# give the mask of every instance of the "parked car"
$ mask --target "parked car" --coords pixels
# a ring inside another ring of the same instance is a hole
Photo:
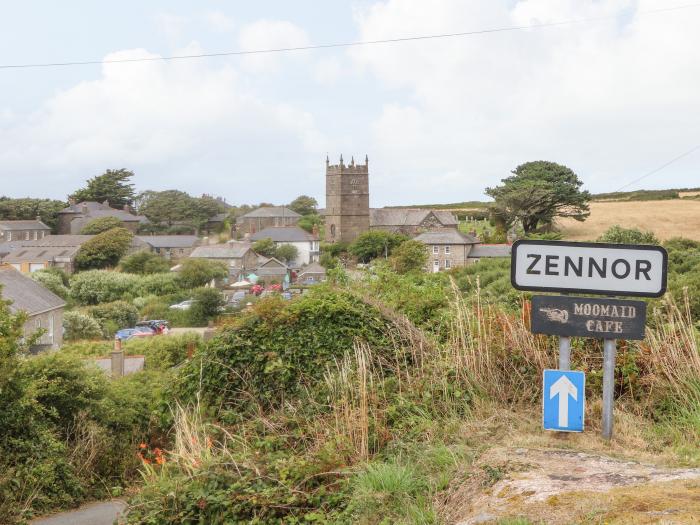
[[[170,309],[185,310],[189,310],[192,305],[195,301],[191,299],[190,300],[186,300],[176,304],[174,304],[169,307]]]
[[[169,329],[168,321],[164,320],[147,320],[139,322],[135,325],[136,328],[147,327],[153,331],[155,335],[159,335],[167,333]]]
[[[128,328],[117,331],[114,338],[123,341],[127,341],[133,338],[150,337],[156,334],[151,328],[145,326],[140,327]]]

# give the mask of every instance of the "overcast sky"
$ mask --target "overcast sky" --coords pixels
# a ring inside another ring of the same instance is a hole
[[[114,167],[134,170],[137,189],[173,189],[224,196],[230,203],[287,202],[302,192],[323,201],[325,157],[369,158],[372,206],[484,199],[483,188],[496,184],[521,162],[543,159],[567,164],[593,192],[613,191],[700,143],[700,7],[660,13],[647,11],[692,3],[673,0],[481,0],[233,1],[124,0],[117,2],[35,0],[23,2],[0,1],[0,65],[26,63],[127,58],[259,49],[458,32],[609,16],[596,22],[412,42],[251,56],[36,69],[0,69],[0,195],[64,198],[87,178]],[[700,150],[631,187],[646,188],[700,186]]]

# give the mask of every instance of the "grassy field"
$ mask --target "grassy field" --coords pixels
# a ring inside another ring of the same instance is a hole
[[[691,239],[700,240],[700,200],[673,199],[675,200],[643,201],[615,202],[591,202],[591,216],[583,223],[571,219],[561,220],[559,226],[566,239],[582,241],[595,239],[611,226],[618,225],[625,227],[633,227],[654,232],[657,237],[662,240],[680,236]]]

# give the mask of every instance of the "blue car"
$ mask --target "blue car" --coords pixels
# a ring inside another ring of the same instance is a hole
[[[154,335],[154,331],[150,328],[146,326],[138,326],[134,328],[128,328],[117,331],[114,338],[123,341],[127,341],[133,338],[144,337],[149,337]]]

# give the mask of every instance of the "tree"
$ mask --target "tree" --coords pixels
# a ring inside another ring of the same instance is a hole
[[[111,229],[121,227],[122,225],[122,221],[116,217],[110,216],[104,216],[92,220],[83,227],[80,233],[84,235],[93,235],[105,232]]]
[[[170,263],[159,255],[143,250],[125,257],[119,263],[120,269],[124,272],[143,275],[167,272],[170,270]]]
[[[254,252],[265,257],[274,257],[276,252],[276,247],[274,241],[269,238],[264,238],[255,242],[252,247]]]
[[[426,266],[428,259],[428,253],[425,245],[419,241],[411,240],[407,240],[393,250],[390,260],[391,266],[397,273],[404,274],[413,271],[420,271]]]
[[[79,270],[93,269],[97,269],[116,266],[120,259],[126,254],[130,247],[134,235],[129,230],[120,227],[121,228],[115,228],[99,234],[90,239],[83,244],[77,254],[75,260],[77,266]]]
[[[26,198],[14,199],[7,197],[0,197],[0,220],[32,220],[38,217],[55,232],[58,224],[58,213],[68,205],[62,201],[46,199],[38,199]]]
[[[615,224],[607,230],[604,234],[597,238],[597,242],[624,244],[650,244],[654,245],[659,244],[659,240],[656,237],[653,232],[647,231],[642,231],[636,228],[631,228],[627,229]]]
[[[486,189],[486,194],[494,199],[495,213],[502,215],[508,224],[520,221],[526,234],[536,230],[540,224],[551,224],[555,217],[568,217],[580,221],[586,220],[590,213],[588,203],[591,197],[589,192],[579,190],[583,183],[573,171],[567,167],[553,162],[543,161],[535,161],[520,165],[512,172],[513,176],[503,179],[501,186]]]
[[[228,276],[228,269],[224,263],[216,261],[210,261],[205,259],[191,258],[182,262],[178,277],[178,283],[182,288],[191,289],[203,286],[207,284],[214,279],[220,279]]]
[[[223,204],[218,200],[208,196],[197,198],[191,196],[185,192],[177,190],[167,190],[162,192],[148,191],[140,194],[138,198],[138,211],[156,225],[165,225],[170,228],[175,224],[189,224],[195,229],[199,229],[214,215],[223,211]]]
[[[364,232],[349,246],[349,252],[356,257],[361,263],[366,263],[375,258],[382,256],[387,257],[391,254],[393,249],[408,239],[405,235],[393,233],[381,230]]]
[[[218,314],[220,310],[225,304],[222,294],[217,288],[199,288],[193,291],[192,296],[193,302],[188,313],[191,322],[196,325],[203,325]]]
[[[101,202],[108,201],[111,206],[117,208],[121,208],[126,205],[132,205],[135,197],[135,193],[130,179],[134,176],[134,172],[124,169],[113,170],[109,169],[103,174],[92,178],[87,181],[87,186],[76,191],[69,197],[79,202],[84,201],[92,201]]]
[[[316,211],[318,204],[317,200],[315,198],[305,195],[300,195],[289,204],[289,208],[299,214],[305,216],[307,215],[316,214]]]
[[[274,257],[286,263],[295,261],[298,256],[298,249],[294,245],[288,244],[282,244],[277,247],[274,253]]]
[[[301,228],[310,233],[314,230],[314,227],[318,228],[319,233],[324,223],[324,218],[316,213],[305,215],[306,216],[301,217],[297,223],[297,226]]]
[[[67,286],[65,286],[61,278],[58,274],[43,269],[31,273],[29,277],[38,282],[46,288],[63,299],[67,299],[69,294],[69,290]]]

